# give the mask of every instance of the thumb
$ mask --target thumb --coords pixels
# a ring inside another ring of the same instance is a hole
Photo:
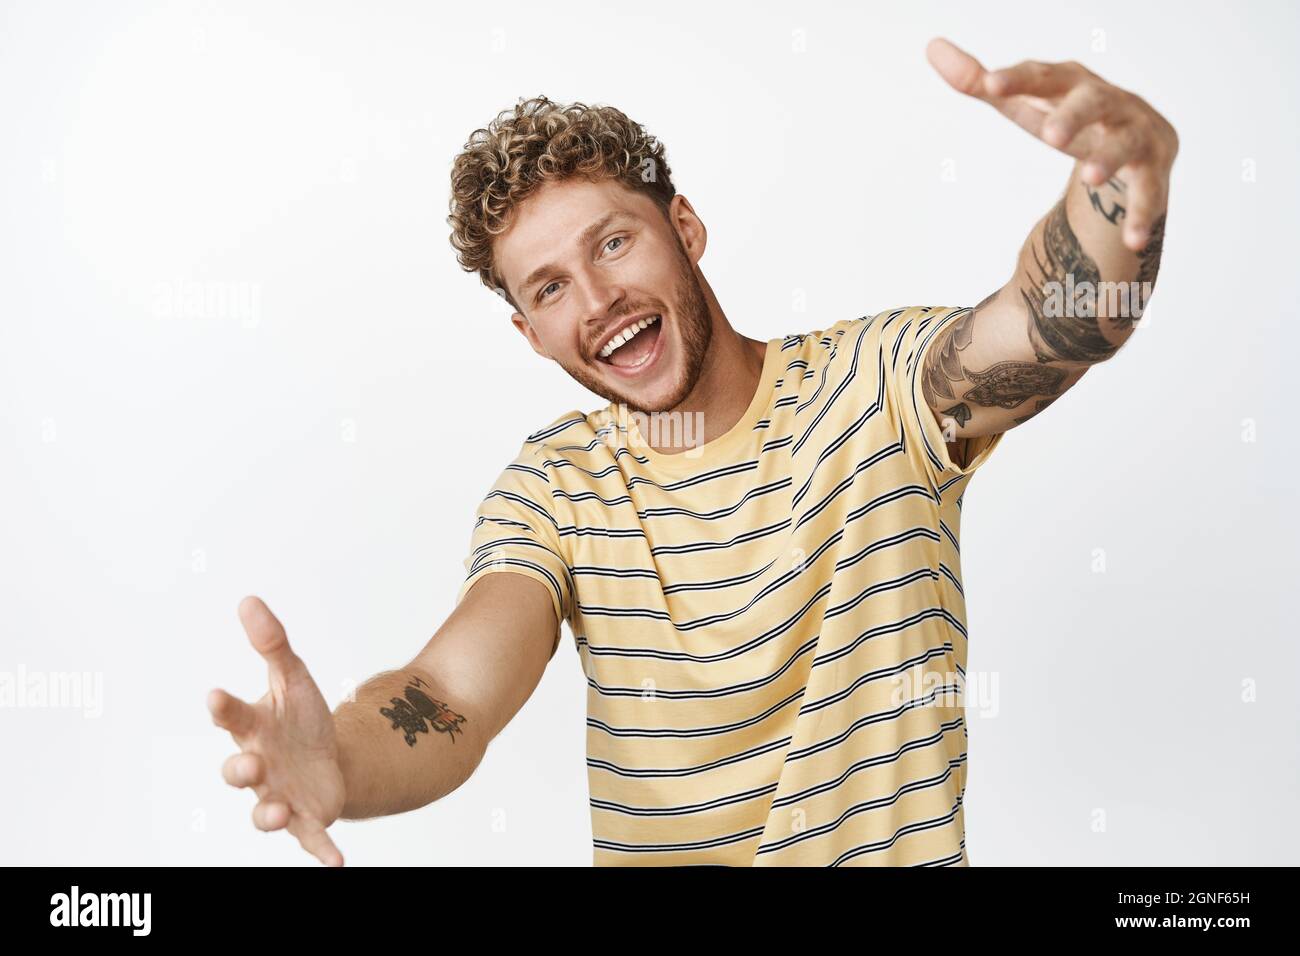
[[[284,676],[300,662],[291,649],[283,626],[261,599],[255,596],[248,596],[241,601],[238,611],[241,622],[251,643],[272,669]]]
[[[928,42],[925,53],[929,62],[948,84],[958,91],[988,102],[993,98],[986,85],[988,72],[978,60],[944,38],[937,37]]]

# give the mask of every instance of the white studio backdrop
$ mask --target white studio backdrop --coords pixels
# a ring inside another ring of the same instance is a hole
[[[236,746],[209,718],[204,696],[218,686],[251,700],[265,692],[265,670],[235,618],[240,597],[256,592],[277,612],[333,707],[358,682],[409,660],[453,607],[476,504],[525,436],[566,410],[605,404],[530,351],[492,295],[455,263],[446,224],[449,164],[471,131],[528,95],[616,105],[665,142],[674,177],[710,230],[702,267],[737,329],[767,339],[902,305],[972,305],[1010,277],[1022,240],[1064,189],[1072,161],[947,86],[924,59],[926,41],[944,35],[994,68],[1027,59],[1076,60],[1155,105],[1180,132],[1159,290],[1137,335],[1046,415],[1011,433],[973,480],[964,507],[963,550],[970,628],[968,843],[972,864],[1282,864],[1296,857],[1297,737],[1293,403],[1297,309],[1291,294],[1297,210],[1297,7],[1289,2],[1040,2],[499,4],[372,3],[3,3],[0,17],[0,680],[20,689],[74,674],[85,697],[56,703],[11,695],[0,709],[0,864],[316,864],[289,836],[252,827],[253,794],[224,784],[219,767]],[[461,790],[417,812],[331,829],[350,865],[591,863],[582,676],[569,627],[541,685]]]

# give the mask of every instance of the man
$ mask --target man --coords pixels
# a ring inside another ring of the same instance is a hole
[[[960,694],[966,663],[965,613],[958,545],[962,492],[1005,432],[1038,415],[1129,337],[1157,273],[1176,133],[1148,104],[1073,63],[1025,63],[993,74],[947,41],[933,40],[926,54],[946,81],[1077,160],[1063,197],[1029,233],[1013,277],[973,308],[910,306],[762,342],[734,331],[699,267],[707,231],[688,201],[674,190],[662,146],[617,110],[528,100],[476,133],[453,165],[452,240],[463,266],[513,305],[512,321],[534,349],[610,404],[594,412],[569,411],[528,437],[480,506],[457,608],[408,666],[374,677],[333,715],[269,609],[254,597],[239,606],[249,639],[270,664],[270,693],[251,706],[217,689],[208,696],[213,717],[242,748],[222,768],[227,782],[257,792],[254,822],[261,830],[286,829],[325,864],[343,863],[326,829],[337,818],[362,818],[419,808],[461,785],[537,684],[568,619],[588,682],[588,758],[595,864],[966,865],[963,807],[967,736]]]

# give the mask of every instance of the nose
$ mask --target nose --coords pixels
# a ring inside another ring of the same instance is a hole
[[[594,357],[596,345],[626,311],[625,306],[626,298],[621,290],[610,290],[593,296],[584,310],[582,322],[583,347],[590,357]]]

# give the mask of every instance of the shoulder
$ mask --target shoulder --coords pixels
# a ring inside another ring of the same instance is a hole
[[[963,317],[971,315],[971,308],[964,306],[927,306],[915,305],[888,308],[862,320],[865,325],[865,336],[878,341],[880,348],[892,357],[892,365],[900,362],[909,373],[914,372],[920,353],[946,329],[960,324]]]
[[[554,417],[544,425],[524,437],[517,453],[514,464],[522,464],[541,469],[552,468],[556,459],[562,459],[576,450],[589,450],[601,441],[601,425],[610,418],[609,407],[587,412],[574,408]]]
[[[866,338],[897,338],[909,328],[923,328],[944,311],[942,307],[932,306],[903,306],[885,309],[842,320],[807,332],[787,337],[786,342],[793,347],[811,347],[829,351],[838,350],[844,341],[857,342]]]
[[[837,374],[846,380],[862,378],[868,387],[874,387],[879,377],[865,370],[879,369],[879,375],[892,382],[909,383],[918,375],[923,355],[928,358],[938,354],[931,346],[945,329],[959,325],[963,317],[972,314],[968,307],[913,305],[892,307],[851,318],[792,338],[800,343],[796,346],[805,367],[810,373],[822,370],[833,379]]]

